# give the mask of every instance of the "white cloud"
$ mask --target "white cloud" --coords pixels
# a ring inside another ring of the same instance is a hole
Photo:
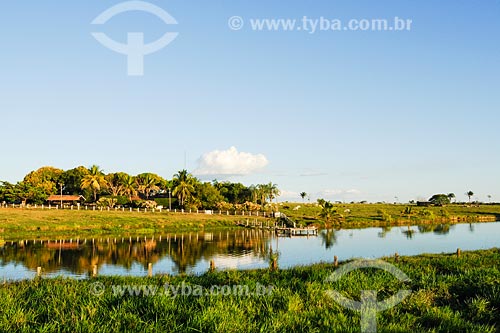
[[[300,197],[300,196],[299,192],[294,191],[282,190],[281,189],[280,199],[299,199]]]
[[[320,191],[318,194],[319,197],[331,197],[335,196],[339,197],[350,197],[360,195],[362,192],[356,189],[350,189],[346,190],[338,189],[325,189],[327,190]]]
[[[217,150],[203,154],[198,161],[198,168],[192,172],[196,175],[247,175],[259,170],[268,165],[268,159],[262,154],[253,154],[244,152],[240,152],[234,147],[230,147],[229,149],[221,151]]]

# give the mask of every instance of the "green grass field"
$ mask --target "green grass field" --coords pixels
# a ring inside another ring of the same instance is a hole
[[[246,220],[241,216],[214,215],[148,212],[94,211],[22,209],[2,208],[0,212],[0,239],[32,239],[38,237],[92,236],[107,235],[120,235],[124,236],[131,235],[150,235],[163,232],[173,232],[196,231],[207,229],[236,228],[236,222]]]
[[[69,237],[76,236],[80,237],[106,235],[150,235],[163,232],[177,232],[235,228],[237,222],[244,222],[248,219],[252,222],[256,220],[265,223],[273,221],[261,217],[249,216],[190,214],[158,212],[100,211],[53,210],[0,208],[0,240],[31,238]],[[313,204],[298,204],[282,203],[279,210],[285,213],[300,225],[315,225],[319,227],[362,228],[363,227],[400,225],[407,224],[453,223],[461,222],[492,221],[500,220],[500,205],[485,205],[468,207],[460,205],[450,205],[446,207],[413,207],[411,217],[402,213],[407,206],[403,205],[381,204],[340,204],[335,206],[343,218],[336,218],[327,224],[325,220],[319,217],[321,208]],[[381,217],[382,211],[387,218]],[[293,208],[300,206],[297,211]]]
[[[360,332],[360,314],[342,307],[326,295],[327,290],[336,290],[351,299],[359,300],[361,290],[377,290],[379,302],[404,288],[413,291],[402,303],[377,315],[378,332],[497,332],[500,327],[500,250],[493,249],[484,251],[464,252],[459,259],[456,255],[424,255],[413,257],[401,257],[397,264],[391,257],[383,260],[396,266],[410,278],[411,282],[401,282],[384,271],[372,269],[363,269],[348,274],[336,282],[324,282],[334,269],[332,264],[321,264],[284,270],[221,271],[197,276],[158,276],[151,278],[102,277],[80,281],[68,279],[40,279],[4,284],[0,288],[0,331],[5,332],[250,332]],[[258,284],[272,287],[271,293],[261,296],[218,295],[211,294],[170,296],[166,295],[147,296],[144,292],[115,294],[112,286],[130,286],[149,285],[161,290],[166,283],[172,286],[186,285],[203,287],[244,285],[254,292]],[[97,281],[105,288],[100,295],[95,295]]]
[[[402,212],[409,206],[402,204],[398,205],[390,204],[337,204],[336,207],[342,218],[333,219],[332,224],[344,228],[352,228],[378,226],[405,225],[409,223],[414,224],[445,223],[500,221],[500,205],[490,205],[470,206],[454,204],[443,207],[420,207],[412,206],[412,211],[410,217]],[[322,208],[314,204],[288,203],[283,203],[280,207],[281,210],[295,221],[302,224],[316,224],[323,225],[325,221],[318,217]],[[383,212],[386,218],[381,218]]]

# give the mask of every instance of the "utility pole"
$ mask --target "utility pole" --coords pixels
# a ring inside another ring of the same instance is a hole
[[[171,188],[170,187],[168,188],[169,192],[169,213],[171,210]]]
[[[63,183],[59,183],[60,187],[60,205],[61,205],[60,207],[62,210],[63,206],[63,188],[64,184]]]

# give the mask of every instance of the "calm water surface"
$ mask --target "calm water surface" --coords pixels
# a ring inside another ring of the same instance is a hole
[[[210,260],[214,260],[218,269],[246,269],[268,267],[271,253],[279,253],[279,266],[283,268],[321,262],[331,262],[336,254],[340,260],[352,258],[374,258],[391,255],[397,252],[402,255],[414,255],[424,253],[454,252],[458,248],[465,250],[485,249],[500,246],[500,222],[487,223],[381,228],[375,228],[340,230],[322,230],[317,237],[298,237],[294,238],[276,237],[271,231],[248,229],[228,232],[177,234],[166,234],[153,237],[125,237],[93,239],[37,240],[0,241],[0,280],[16,280],[36,277],[36,267],[41,266],[46,277],[65,276],[76,278],[88,278],[94,264],[98,266],[99,275],[146,276],[148,263],[153,263],[154,274],[165,273],[171,274],[188,273],[200,274],[208,270]]]

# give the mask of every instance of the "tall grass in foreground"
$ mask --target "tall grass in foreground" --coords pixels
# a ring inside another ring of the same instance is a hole
[[[324,293],[332,288],[353,299],[359,299],[360,290],[378,290],[379,300],[384,299],[402,289],[410,289],[414,292],[399,305],[377,315],[379,332],[496,332],[500,327],[500,273],[498,268],[500,253],[498,249],[484,251],[466,252],[459,258],[453,255],[425,255],[414,257],[400,257],[398,264],[389,258],[385,259],[407,274],[412,281],[403,284],[384,271],[365,269],[351,273],[335,283],[323,282],[334,270],[331,264],[322,264],[285,270],[219,271],[198,276],[159,276],[151,278],[102,277],[81,281],[66,279],[42,279],[3,284],[0,289],[0,332],[26,331],[49,332],[57,331],[68,332],[291,332],[360,332],[360,313],[342,308]],[[183,283],[209,288],[213,285],[247,285],[253,291],[257,284],[274,287],[269,296],[177,296],[114,296],[110,289],[115,285],[179,285]],[[103,296],[96,296],[91,293],[95,281],[107,286]]]

